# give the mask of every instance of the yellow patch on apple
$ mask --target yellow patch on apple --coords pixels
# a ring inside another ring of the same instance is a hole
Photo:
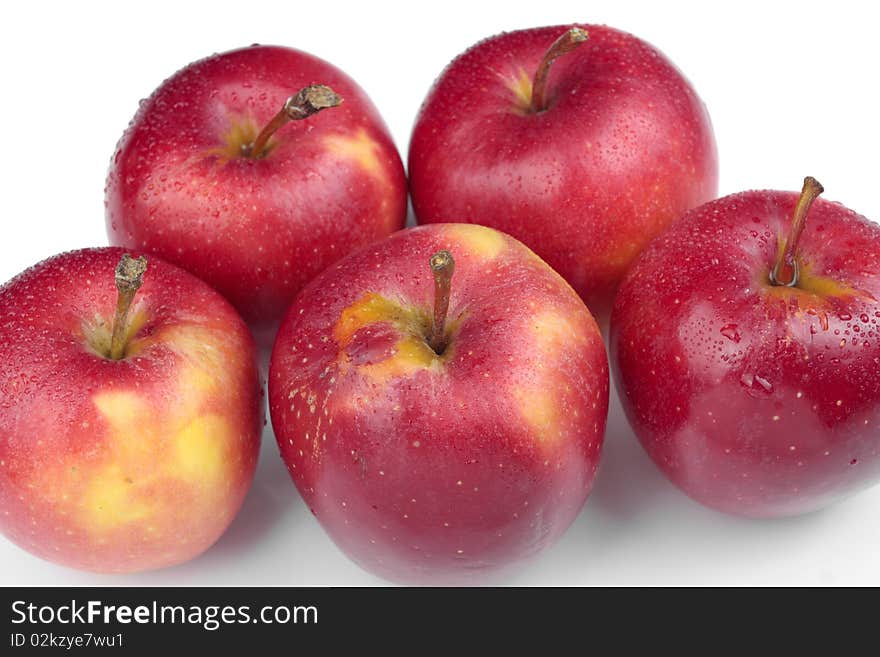
[[[812,309],[816,310],[828,306],[827,301],[832,298],[839,299],[861,296],[865,296],[863,292],[849,286],[843,282],[815,273],[809,262],[798,260],[798,277],[797,284],[793,286],[777,285],[770,284],[770,272],[768,271],[766,279],[760,281],[765,294],[788,301],[794,301],[800,308],[805,310]],[[784,239],[780,236],[777,259],[781,259],[784,248]]]
[[[133,523],[157,522],[168,510],[166,505],[174,503],[169,497],[156,496],[155,491],[171,482],[182,483],[192,494],[191,503],[209,505],[222,502],[225,489],[223,482],[231,475],[229,455],[236,439],[227,419],[220,414],[203,412],[204,403],[217,384],[209,370],[190,363],[180,376],[175,397],[176,407],[166,416],[157,416],[144,399],[133,391],[109,391],[94,395],[93,402],[106,423],[105,459],[90,472],[77,472],[76,477],[84,481],[84,492],[77,509],[85,527],[99,535]]]
[[[334,327],[333,335],[340,348],[340,370],[344,371],[349,367],[344,354],[358,330],[375,324],[386,323],[394,327],[400,336],[389,357],[379,362],[364,364],[357,367],[359,373],[379,382],[386,382],[394,378],[408,376],[420,370],[439,368],[443,359],[449,356],[451,348],[440,357],[432,350],[425,339],[428,323],[426,315],[415,308],[406,306],[375,293],[368,293],[344,309]]]
[[[536,313],[529,320],[529,328],[534,337],[534,343],[546,358],[551,358],[568,347],[573,343],[578,344],[586,341],[586,336],[571,318],[549,310]]]
[[[513,386],[512,393],[521,417],[527,424],[538,441],[544,443],[557,437],[559,424],[556,408],[559,402],[558,397],[553,390],[540,385],[532,386]]]
[[[393,355],[381,362],[364,365],[358,368],[359,372],[379,382],[386,382],[392,379],[409,376],[421,370],[430,369],[439,370],[441,359],[427,344],[423,339],[407,336],[399,340],[395,345]]]
[[[401,330],[407,330],[410,325],[418,321],[417,313],[392,300],[375,293],[367,293],[343,310],[334,327],[334,338],[341,348],[347,347],[358,330],[367,326],[378,323],[389,323]]]
[[[487,261],[497,258],[507,247],[507,241],[504,235],[496,230],[475,224],[450,224],[445,227],[444,234],[454,243],[450,249],[455,257],[459,256],[456,244],[460,250]]]
[[[532,337],[537,356],[534,368],[530,370],[531,377],[527,383],[520,382],[511,387],[511,393],[521,417],[531,429],[537,439],[543,442],[556,438],[560,430],[560,423],[557,409],[564,392],[560,390],[557,379],[558,371],[552,364],[558,361],[559,355],[570,352],[573,344],[580,345],[586,341],[586,337],[578,328],[577,323],[567,316],[548,309],[539,311],[529,318],[525,328]]]
[[[532,78],[526,70],[520,67],[514,76],[505,76],[505,83],[508,88],[513,93],[516,105],[519,110],[526,112],[530,109],[533,92],[533,83]]]
[[[177,433],[174,442],[174,463],[173,474],[189,482],[198,482],[199,487],[210,488],[220,485],[226,472],[227,462],[227,449],[233,436],[226,418],[216,414],[204,414],[196,417]]]
[[[387,171],[380,157],[381,149],[375,141],[362,127],[354,135],[338,134],[331,134],[324,137],[324,143],[329,151],[339,157],[353,161],[361,168],[384,184],[387,182]]]

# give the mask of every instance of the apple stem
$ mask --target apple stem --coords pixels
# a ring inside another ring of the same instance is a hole
[[[588,39],[588,33],[581,28],[573,27],[560,36],[548,49],[540,63],[533,79],[530,112],[536,113],[546,110],[546,85],[552,63],[559,57],[576,49]]]
[[[789,233],[783,248],[770,275],[770,280],[773,285],[793,287],[798,283],[799,270],[796,255],[799,241],[804,229],[808,213],[813,203],[825,189],[814,177],[807,176],[804,180],[802,191],[795,208]]]
[[[453,276],[455,264],[451,253],[447,250],[441,250],[433,255],[430,259],[430,267],[434,278],[435,290],[432,328],[428,342],[431,347],[438,355],[443,353],[447,345],[445,326],[451,291],[451,281]]]
[[[136,259],[125,253],[121,258],[115,271],[115,281],[118,292],[117,303],[113,325],[109,357],[114,360],[121,360],[124,356],[126,347],[128,328],[127,316],[130,308],[136,294],[143,282],[143,275],[147,267],[147,261],[143,255]]]
[[[273,134],[288,122],[302,120],[324,109],[339,106],[343,99],[329,87],[325,85],[316,84],[307,86],[294,95],[288,98],[281,110],[265,126],[252,143],[242,146],[243,156],[260,159],[265,154],[266,145]]]

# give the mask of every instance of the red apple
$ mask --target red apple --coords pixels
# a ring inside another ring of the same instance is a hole
[[[531,247],[572,285],[599,319],[607,315],[615,290],[630,263],[648,241],[686,210],[714,198],[717,192],[717,161],[713,134],[705,108],[683,75],[660,52],[638,38],[603,26],[556,27],[509,32],[479,43],[453,61],[436,82],[420,112],[412,136],[409,154],[410,190],[419,223],[466,220],[491,226],[509,233]]]
[[[607,359],[599,331],[589,311],[562,278],[521,243],[493,229],[467,224],[446,224],[410,229],[356,253],[322,273],[300,294],[283,321],[272,355],[269,382],[270,415],[283,458],[304,500],[339,547],[364,568],[396,581],[461,581],[533,555],[556,540],[578,514],[591,488],[603,440],[608,399]]]
[[[403,226],[406,212],[406,181],[400,158],[377,111],[357,84],[334,66],[303,52],[279,47],[255,46],[216,55],[189,65],[162,84],[142,106],[118,145],[106,186],[107,229],[112,244],[159,255],[201,277],[225,295],[252,324],[265,327],[277,322],[299,289],[321,270],[354,248],[383,237]]]
[[[119,249],[105,248],[70,252],[42,262],[0,287],[0,529],[9,539],[39,557],[76,568],[104,572],[130,572],[173,565],[194,558],[216,541],[236,515],[253,478],[262,426],[261,396],[254,343],[243,321],[219,294],[187,272],[151,256],[144,276],[144,260],[132,260]]]
[[[611,348],[620,397],[634,431],[658,466],[676,485],[699,502],[726,512],[760,517],[783,516],[813,511],[879,481],[880,473],[880,227],[840,205],[819,200],[809,207],[822,188],[808,177],[801,195],[775,191],[747,192],[716,200],[686,214],[648,247],[621,286],[612,317]]]

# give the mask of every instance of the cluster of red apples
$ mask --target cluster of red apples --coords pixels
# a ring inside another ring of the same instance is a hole
[[[195,557],[217,540],[235,516],[253,479],[264,413],[256,344],[275,338],[268,378],[269,413],[282,457],[304,501],[341,549],[370,571],[401,582],[458,581],[524,560],[555,541],[579,513],[591,489],[600,459],[608,404],[608,363],[599,325],[610,320],[610,352],[623,405],[636,434],[661,470],[693,499],[726,512],[769,518],[812,511],[875,482],[880,474],[880,228],[842,206],[818,199],[822,186],[808,177],[801,192],[748,192],[717,200],[717,158],[709,116],[690,84],[661,53],[636,37],[600,25],[522,30],[485,40],[455,59],[437,80],[419,113],[410,142],[408,178],[381,116],[355,82],[330,64],[295,49],[255,46],[209,57],[188,66],[162,84],[142,106],[117,147],[105,189],[109,247],[60,254],[29,269],[0,288],[0,527],[8,538],[40,557],[89,571],[126,572],[169,566]],[[419,226],[405,230],[408,191]]]

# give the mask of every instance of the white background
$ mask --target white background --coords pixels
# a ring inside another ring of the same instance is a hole
[[[878,10],[866,2],[647,2],[599,1],[461,2],[220,2],[151,2],[8,3],[4,9],[0,57],[2,96],[0,103],[2,211],[0,222],[0,281],[55,252],[104,244],[103,180],[116,142],[142,99],[177,68],[208,54],[258,42],[295,46],[327,59],[354,77],[378,105],[404,157],[414,116],[431,83],[451,58],[478,40],[503,30],[575,22],[604,23],[632,32],[663,50],[684,72],[708,106],[715,128],[721,162],[721,195],[749,188],[797,189],[807,173],[825,184],[827,197],[880,220],[880,139]],[[503,583],[522,585],[630,584],[880,584],[880,487],[811,516],[779,521],[750,521],[703,509],[668,484],[644,454],[626,424],[614,396],[599,479],[585,510],[559,544]],[[216,585],[250,584],[370,585],[383,583],[352,564],[334,546],[302,504],[279,459],[272,434],[267,430],[254,486],[238,518],[214,548],[192,562],[172,569],[130,576],[98,576],[43,563],[0,537],[0,584]]]

